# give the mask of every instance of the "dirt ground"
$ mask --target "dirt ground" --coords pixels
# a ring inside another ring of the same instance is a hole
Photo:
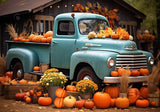
[[[96,109],[94,108],[93,110],[85,109],[80,109],[78,110],[77,108],[65,109],[58,109],[53,106],[55,105],[45,106],[41,106],[37,104],[26,104],[25,102],[12,100],[8,100],[6,99],[2,96],[0,96],[0,112],[160,112],[160,107],[158,108],[149,107],[147,108],[136,108],[135,106],[131,106],[127,109],[119,109],[115,108],[101,109]]]

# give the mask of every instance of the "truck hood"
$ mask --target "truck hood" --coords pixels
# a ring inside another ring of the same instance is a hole
[[[137,54],[142,54],[138,49],[137,51],[137,47],[135,42],[134,41],[126,40],[110,39],[112,38],[98,39],[99,38],[90,39],[86,38],[85,40],[83,37],[83,40],[81,42],[83,41],[84,45],[83,43],[82,50],[100,50],[116,52],[120,54],[134,54],[132,53]]]

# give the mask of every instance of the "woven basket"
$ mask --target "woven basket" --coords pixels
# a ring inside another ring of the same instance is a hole
[[[154,92],[156,93],[148,94],[148,99],[150,103],[153,102],[155,102],[157,104],[154,106],[158,107],[159,105],[159,92],[158,91]]]

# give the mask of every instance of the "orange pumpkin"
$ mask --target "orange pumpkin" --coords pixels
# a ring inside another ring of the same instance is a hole
[[[67,91],[62,88],[58,88],[57,90],[56,88],[55,94],[58,98],[59,97],[63,98],[67,96]]]
[[[136,88],[133,88],[129,89],[127,96],[128,96],[129,102],[131,105],[136,103],[136,100],[140,97],[140,93],[138,89]]]
[[[50,97],[39,97],[38,102],[39,105],[47,106],[52,104],[52,98]]]
[[[86,100],[79,98],[79,100],[75,102],[75,107],[79,109],[81,109],[84,105],[86,101]]]
[[[32,39],[36,36],[33,34],[31,34],[28,38],[31,43],[32,41]]]
[[[94,106],[94,102],[92,100],[88,99],[84,104],[84,107],[88,109],[92,109]]]
[[[73,84],[76,82],[71,82],[71,85],[67,85],[66,88],[67,91],[71,91],[76,92],[77,90],[75,86]]]
[[[31,103],[31,101],[32,101],[30,97],[26,97],[25,99],[26,103]]]
[[[103,35],[99,33],[97,33],[97,38],[102,38]]]
[[[28,81],[23,79],[22,78],[19,82],[19,84],[28,84]]]
[[[41,38],[41,42],[44,43],[48,42],[47,41],[47,39],[45,38]]]
[[[18,83],[15,79],[10,82],[13,86],[14,85]]]
[[[111,98],[111,101],[110,106],[113,107],[115,106],[116,98]]]
[[[61,98],[57,97],[54,101],[54,103],[55,107],[59,108],[63,108],[64,107],[64,103],[63,102],[64,98]]]
[[[35,71],[39,71],[40,69],[40,67],[38,66],[34,66],[33,70]]]
[[[149,101],[146,99],[138,99],[136,102],[136,106],[142,108],[148,107],[149,105]]]
[[[97,108],[108,108],[110,106],[111,98],[109,94],[107,93],[100,92],[96,92],[93,97],[93,99],[94,103]]]
[[[140,74],[141,73],[137,70],[132,70],[131,73],[132,76],[139,76]]]
[[[111,74],[109,74],[113,77],[117,77],[118,76],[118,72],[116,71],[111,71]]]
[[[52,41],[52,37],[47,37],[47,43],[50,43]]]
[[[12,40],[14,41],[18,41],[18,38],[17,37]]]
[[[141,75],[149,75],[149,70],[144,68],[140,68],[140,70],[139,70]]]
[[[144,86],[140,88],[140,95],[145,99],[149,98],[148,97],[148,88]]]
[[[121,76],[127,71],[125,69],[121,67],[122,68],[118,68],[118,72],[119,76]]]
[[[119,95],[120,88],[117,86],[106,86],[105,88],[105,92],[109,94],[111,97],[112,98],[117,98]]]
[[[119,39],[119,34],[116,34],[114,31],[111,35],[111,38],[114,39]]]
[[[126,97],[119,97],[116,99],[116,103],[115,104],[117,108],[119,108],[124,109],[129,107],[129,99]]]
[[[53,35],[53,31],[47,31],[44,35],[45,38],[50,37],[54,36]]]

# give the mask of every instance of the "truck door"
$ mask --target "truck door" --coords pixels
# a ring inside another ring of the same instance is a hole
[[[69,69],[70,65],[70,59],[73,52],[75,52],[76,36],[74,24],[75,23],[71,20],[59,20],[55,29],[54,30],[53,38],[52,42],[51,51],[51,67],[55,67],[60,68]]]

